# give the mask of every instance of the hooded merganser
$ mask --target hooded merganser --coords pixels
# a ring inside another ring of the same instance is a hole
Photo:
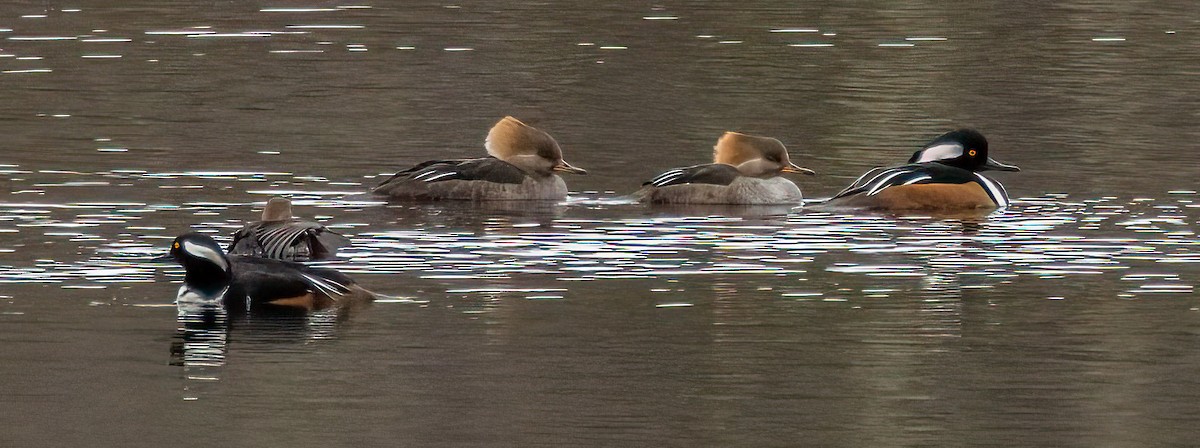
[[[291,203],[288,199],[275,197],[269,200],[263,211],[261,221],[248,223],[233,235],[233,240],[228,249],[229,254],[245,255],[291,261],[310,261],[336,257],[337,248],[350,244],[349,238],[329,230],[319,223],[300,220],[293,217]]]
[[[311,310],[362,303],[373,300],[375,294],[359,286],[351,279],[335,270],[308,267],[299,263],[238,255],[226,255],[212,238],[198,233],[187,233],[173,240],[169,256],[183,266],[186,272],[183,286],[179,290],[177,301],[182,310],[223,305],[228,308],[241,310],[268,309],[296,309]]]
[[[554,172],[586,174],[585,170],[573,166],[564,161],[560,146],[550,135],[507,115],[491,128],[485,140],[485,148],[490,157],[470,159],[437,160],[427,161],[397,173],[374,188],[372,192],[398,199],[421,200],[561,200],[567,197],[566,183]]]
[[[978,173],[986,170],[1019,171],[1018,167],[998,162],[988,156],[988,143],[982,134],[972,129],[959,129],[939,136],[914,153],[906,165],[894,167],[880,167],[872,169],[827,201],[828,205],[895,210],[940,210],[994,208],[1006,207],[1010,202],[1003,185]]]
[[[726,131],[714,147],[714,163],[673,169],[661,174],[644,184],[633,196],[641,202],[660,204],[738,204],[757,205],[801,203],[803,198],[800,190],[794,182],[779,176],[783,173],[816,174],[812,170],[798,166],[790,161],[786,147],[777,139]]]

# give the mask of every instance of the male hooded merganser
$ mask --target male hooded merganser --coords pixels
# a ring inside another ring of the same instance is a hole
[[[263,211],[261,221],[248,223],[233,235],[233,240],[228,249],[229,254],[245,255],[291,261],[307,261],[320,260],[334,257],[338,248],[350,244],[349,238],[329,230],[319,223],[297,219],[292,216],[291,202],[287,199],[275,197],[269,200]]]
[[[802,202],[802,194],[796,183],[779,176],[783,173],[816,174],[812,170],[798,166],[790,161],[786,147],[777,139],[726,131],[714,147],[714,163],[673,169],[661,174],[644,184],[633,196],[641,202],[659,204],[745,204],[749,205],[794,204]]]
[[[357,285],[352,279],[335,270],[308,267],[299,263],[238,255],[226,255],[212,238],[198,233],[189,233],[177,237],[172,243],[169,256],[183,266],[186,272],[183,286],[179,290],[177,301],[180,307],[224,306],[233,309],[244,310],[287,308],[309,310],[362,303],[375,299],[375,294]]]
[[[906,165],[894,167],[880,167],[870,170],[825,203],[830,205],[893,210],[939,210],[991,208],[1006,207],[1010,202],[1004,187],[998,182],[979,174],[984,170],[1019,171],[1018,167],[1001,163],[988,156],[988,143],[982,134],[972,129],[959,129],[939,136],[914,153]]]
[[[568,196],[565,183],[555,172],[586,174],[585,170],[573,166],[564,161],[560,146],[550,135],[507,115],[491,128],[485,140],[485,148],[490,157],[482,158],[426,161],[396,174],[374,188],[374,193],[399,199],[422,200],[561,200]]]

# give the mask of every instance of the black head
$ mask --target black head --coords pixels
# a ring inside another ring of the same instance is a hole
[[[171,245],[170,254],[186,270],[185,283],[190,287],[202,290],[219,290],[228,285],[231,278],[231,267],[230,262],[218,244],[210,237],[197,233],[189,233],[177,237]]]
[[[1001,163],[988,157],[988,144],[986,138],[980,133],[973,129],[961,129],[948,132],[932,140],[921,149],[913,154],[907,163],[916,163],[935,162],[972,171],[996,170],[1005,171],[1019,171],[1018,167]]]

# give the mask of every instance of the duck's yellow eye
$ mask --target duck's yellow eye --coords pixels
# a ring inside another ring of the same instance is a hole
[[[180,247],[180,243],[178,242],[174,242],[172,247],[174,248],[172,249],[179,249]]]
[[[972,149],[968,151],[969,156],[973,156],[972,157],[976,156],[977,152],[976,150]]]

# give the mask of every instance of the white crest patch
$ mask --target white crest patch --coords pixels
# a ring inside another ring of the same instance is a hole
[[[953,159],[962,156],[964,149],[961,144],[953,143],[947,143],[923,149],[919,154],[919,158],[912,163],[922,163],[943,160]]]
[[[219,267],[224,271],[228,272],[230,267],[224,256],[217,250],[196,244],[185,240],[182,244],[183,251],[191,255],[208,260]]]
[[[295,254],[289,254],[289,250],[293,251],[292,246],[304,235],[309,228],[301,225],[284,224],[275,226],[268,229],[257,236],[260,245],[262,246],[263,254],[266,258],[282,259],[286,259]]]

